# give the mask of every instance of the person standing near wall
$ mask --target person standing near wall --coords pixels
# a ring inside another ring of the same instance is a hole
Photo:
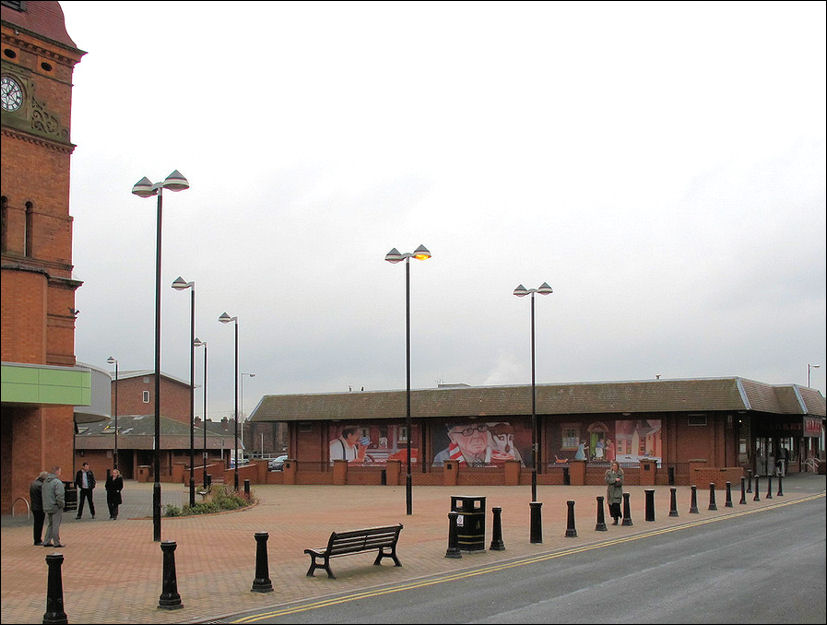
[[[606,471],[605,478],[607,485],[607,501],[609,506],[610,514],[614,518],[613,525],[618,525],[618,520],[621,516],[621,510],[620,505],[622,501],[623,491],[623,483],[624,473],[617,462],[613,461],[610,466],[610,469]]]
[[[105,488],[107,492],[107,502],[110,516],[110,520],[116,520],[118,515],[118,507],[122,502],[121,492],[123,488],[123,480],[118,469],[114,468],[106,479]]]
[[[47,527],[43,542],[43,547],[64,547],[65,545],[60,542],[59,531],[62,518],[62,513],[65,506],[65,488],[61,478],[61,466],[55,466],[47,476],[42,488],[42,493],[43,509],[47,517]]]
[[[31,483],[29,493],[30,495],[31,509],[33,516],[33,532],[34,546],[42,545],[42,536],[45,514],[43,507],[42,491],[44,483],[48,474],[45,470],[38,475],[38,477]]]
[[[81,469],[76,473],[75,484],[79,491],[79,498],[76,519],[80,519],[82,515],[84,504],[84,500],[88,499],[92,519],[95,520],[95,509],[93,499],[93,492],[96,482],[93,472],[89,468],[88,462],[83,462]]]

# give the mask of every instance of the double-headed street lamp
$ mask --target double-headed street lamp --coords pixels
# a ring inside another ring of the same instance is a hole
[[[410,268],[409,261],[411,257],[420,260],[430,259],[431,253],[421,244],[413,253],[401,253],[395,248],[386,254],[385,260],[394,264],[405,260],[406,272],[406,402],[407,454],[406,487],[406,505],[407,515],[412,515],[412,481],[411,466],[412,462],[411,453],[412,424],[411,419],[410,363]]]
[[[513,292],[514,296],[522,297],[531,294],[531,373],[532,381],[531,391],[532,395],[531,402],[532,407],[531,420],[532,447],[531,452],[532,461],[531,474],[532,501],[537,501],[537,490],[538,441],[537,430],[536,403],[535,358],[535,335],[534,312],[534,294],[539,293],[542,295],[547,295],[553,292],[551,287],[545,282],[536,289],[527,289],[521,284],[516,287]]]
[[[107,363],[115,365],[115,389],[114,412],[114,426],[115,428],[114,437],[113,466],[116,470],[118,467],[118,379],[119,365],[118,360],[111,356],[107,359]]]
[[[171,285],[173,289],[182,290],[191,289],[191,323],[190,350],[190,459],[189,502],[190,508],[195,506],[194,456],[194,376],[195,322],[195,281],[187,282],[180,275]]]
[[[239,487],[239,483],[238,470],[239,466],[238,457],[238,367],[238,316],[232,317],[225,312],[217,319],[222,323],[227,323],[234,322],[235,326],[235,357],[234,380],[235,384],[234,437],[234,488],[237,493]]]
[[[207,420],[207,342],[199,339],[195,338],[193,342],[194,347],[204,347],[204,380],[203,384],[204,390],[204,408],[202,425],[203,429],[203,485],[206,490],[207,486],[207,461],[208,457],[207,444],[207,428],[206,424]]]
[[[160,332],[161,324],[161,260],[162,238],[162,190],[167,189],[176,192],[190,188],[187,179],[175,169],[163,182],[153,183],[145,176],[134,185],[132,193],[143,198],[157,196],[156,257],[155,320],[155,380],[154,406],[155,416],[154,453],[153,471],[154,475],[153,500],[153,533],[154,541],[161,541],[161,506],[160,461],[160,384],[161,368],[160,364],[161,344]]]

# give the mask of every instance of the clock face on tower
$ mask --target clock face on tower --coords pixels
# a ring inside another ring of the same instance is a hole
[[[9,76],[2,76],[0,95],[0,100],[3,111],[13,112],[18,110],[22,106],[23,100],[23,90],[19,83],[13,78]]]

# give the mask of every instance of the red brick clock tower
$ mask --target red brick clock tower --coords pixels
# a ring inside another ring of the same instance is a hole
[[[2,19],[0,139],[2,143],[2,237],[1,245],[2,269],[2,412],[0,418],[2,430],[0,506],[5,515],[14,503],[16,513],[26,512],[19,498],[28,498],[28,483],[42,470],[61,464],[64,480],[73,480],[74,406],[90,402],[90,371],[75,366],[74,342],[75,324],[75,290],[82,284],[72,278],[72,218],[69,213],[70,158],[75,146],[69,141],[73,69],[83,55],[66,32],[63,13],[58,2],[2,1]]]

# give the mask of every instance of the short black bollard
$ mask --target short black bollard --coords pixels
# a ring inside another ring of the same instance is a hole
[[[564,485],[570,485],[570,477],[569,468],[564,466],[563,471],[563,479]]]
[[[530,543],[534,544],[538,544],[542,543],[542,525],[541,510],[542,502],[530,502]]]
[[[502,530],[501,517],[502,507],[492,507],[493,517],[493,521],[492,540],[489,549],[498,551],[505,550],[504,543],[502,539]]]
[[[782,481],[782,477],[780,474],[778,477],[778,489],[776,495],[779,496],[783,496]]]
[[[675,517],[679,516],[677,508],[676,493],[677,489],[673,487],[670,490],[670,506],[669,517]]]
[[[623,493],[623,520],[621,524],[623,526],[632,526],[633,524],[631,516],[630,507],[630,493]]]
[[[708,510],[717,510],[717,507],[715,499],[715,483],[710,483],[709,487],[710,491],[709,496],[709,503]]]
[[[244,483],[244,494],[245,496],[248,500],[249,502],[250,496],[250,480],[245,478]]]
[[[64,559],[63,555],[58,553],[53,553],[46,556],[46,562],[48,569],[46,611],[43,616],[43,624],[64,624],[68,623],[67,616],[64,611],[62,579],[61,567]]]
[[[597,520],[596,524],[595,531],[608,531],[607,526],[605,522],[604,507],[604,496],[597,496]]]
[[[675,484],[675,467],[669,467],[668,470],[668,484],[671,486]]]
[[[725,507],[733,507],[733,505],[731,493],[731,484],[728,480],[726,483],[726,494]]]
[[[747,488],[746,493],[752,493],[752,483],[753,471],[750,469],[748,469],[747,472],[748,473],[747,478]]]
[[[740,504],[746,504],[746,496],[745,483],[746,479],[742,476],[740,479],[741,487],[741,497],[739,503]]]
[[[163,573],[162,577],[163,591],[159,600],[158,608],[170,610],[183,608],[180,596],[177,591],[177,581],[175,565],[174,552],[177,546],[175,541],[162,541],[161,546],[163,554]]]
[[[767,478],[768,486],[767,493],[765,497],[767,499],[772,499],[772,476],[768,474]]]
[[[696,485],[691,485],[691,498],[689,514],[695,513],[699,513],[697,502],[697,489]]]
[[[654,489],[645,489],[645,521],[650,522],[655,522],[655,508],[654,497],[655,493]]]
[[[575,526],[574,507],[575,503],[572,499],[567,502],[567,528],[565,534],[566,537],[577,537],[577,534]]]
[[[458,512],[454,511],[448,512],[449,525],[448,547],[445,556],[447,558],[463,558],[458,547],[457,522]]]
[[[269,569],[267,547],[267,543],[269,535],[267,532],[257,532],[254,536],[257,544],[256,553],[256,557],[255,578],[250,591],[263,593],[268,592],[273,592],[273,586],[269,576]]]
[[[759,492],[759,483],[760,477],[757,475],[755,475],[755,484],[753,501],[760,501]]]

